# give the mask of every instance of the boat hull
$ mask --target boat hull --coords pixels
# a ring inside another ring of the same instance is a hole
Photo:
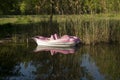
[[[37,39],[35,39],[35,40],[37,44],[37,45],[42,46],[55,47],[71,47],[76,45],[78,43],[72,42],[60,42],[55,40],[53,41],[44,41]]]

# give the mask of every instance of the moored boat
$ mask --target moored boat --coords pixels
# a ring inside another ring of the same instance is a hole
[[[37,36],[33,38],[37,44],[37,45],[44,46],[58,47],[69,47],[74,46],[79,43],[80,43],[80,39],[78,37],[74,36],[64,35],[61,37],[60,37],[56,34],[52,35],[51,35],[50,39],[49,37]]]

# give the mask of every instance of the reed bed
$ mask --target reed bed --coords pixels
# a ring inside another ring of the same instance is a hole
[[[68,34],[70,35],[74,35],[80,37],[82,43],[85,44],[94,44],[103,42],[106,43],[110,43],[115,42],[120,43],[120,35],[119,37],[120,31],[120,19],[118,14],[93,14],[91,15],[54,15],[51,23],[50,20],[50,16],[48,15],[36,15],[18,16],[8,16],[0,18],[0,25],[1,31],[3,28],[4,32],[1,32],[0,37],[6,35],[11,35],[15,42],[19,40],[18,35],[22,36],[24,36],[20,38],[22,39],[24,39],[37,35],[49,36],[52,34],[57,33],[60,35]],[[21,40],[22,42],[27,41],[25,40]],[[16,40],[17,38],[18,40]]]

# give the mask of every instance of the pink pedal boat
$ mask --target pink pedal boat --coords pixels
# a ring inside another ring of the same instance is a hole
[[[37,44],[37,45],[42,46],[56,47],[70,47],[74,46],[79,43],[80,43],[80,39],[78,37],[74,36],[64,35],[61,37],[60,37],[56,34],[53,35],[52,34],[50,38],[41,36],[37,36],[33,38]]]

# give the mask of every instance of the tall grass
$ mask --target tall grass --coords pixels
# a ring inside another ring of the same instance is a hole
[[[119,42],[120,40],[119,33],[120,35],[120,20],[114,17],[102,17],[104,18],[94,16],[93,14],[92,16],[86,17],[79,17],[75,16],[74,18],[74,16],[70,18],[70,17],[65,19],[67,20],[63,22],[58,23],[60,24],[59,28],[60,26],[60,31],[58,31],[62,34],[66,34],[79,36],[82,42],[82,43],[87,44],[94,44],[102,42],[106,42],[108,43],[115,42]]]
[[[53,16],[53,20],[51,24],[49,20],[49,15],[43,15],[45,16],[40,15],[34,16],[17,16],[4,18],[0,18],[4,23],[0,22],[1,26],[0,28],[4,30],[4,33],[2,30],[0,36],[6,35],[8,34],[12,36],[15,42],[19,40],[23,41],[23,42],[27,40],[21,40],[22,38],[23,39],[31,37],[38,35],[49,36],[52,34],[57,33],[62,36],[63,35],[65,34],[78,36],[83,44],[94,44],[102,42],[108,43],[115,42],[120,42],[120,35],[119,37],[120,31],[120,19],[119,17],[120,15],[106,14],[99,14],[94,15],[57,15]],[[10,18],[12,18],[11,21],[13,18],[13,22],[7,20]],[[20,39],[18,38],[16,37],[20,36]],[[11,23],[8,25],[6,24]],[[3,27],[7,26],[6,27],[6,28]],[[16,40],[17,38],[18,40]],[[10,26],[12,27],[9,27]],[[10,32],[7,32],[8,31]]]

